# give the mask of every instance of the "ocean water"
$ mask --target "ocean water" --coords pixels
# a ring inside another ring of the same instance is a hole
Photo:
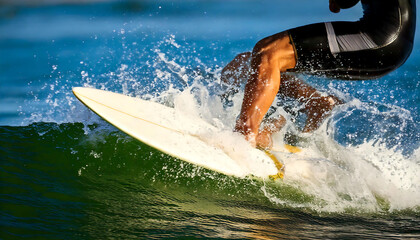
[[[250,50],[259,39],[290,28],[315,22],[342,20],[357,20],[362,14],[360,6],[337,14],[330,13],[326,1],[253,1],[249,0],[213,1],[192,0],[164,1],[141,1],[0,1],[0,239],[127,239],[158,238],[267,239],[316,239],[323,238],[352,239],[420,239],[420,91],[420,41],[417,33],[413,51],[406,63],[396,71],[378,80],[349,82],[302,75],[297,76],[327,94],[335,94],[346,102],[337,108],[318,130],[311,134],[299,133],[305,116],[299,112],[301,106],[290,99],[278,99],[271,111],[284,115],[289,122],[274,138],[279,143],[292,140],[310,154],[286,161],[286,179],[274,181],[229,177],[186,163],[163,154],[131,138],[102,120],[80,103],[71,93],[73,87],[86,86],[104,89],[159,102],[198,116],[226,131],[232,129],[241,104],[242,90],[226,102],[217,97],[221,90],[220,71],[236,54]]]

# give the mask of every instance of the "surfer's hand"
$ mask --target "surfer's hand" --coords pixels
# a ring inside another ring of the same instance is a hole
[[[330,0],[329,3],[329,8],[331,12],[335,13],[339,13],[340,11],[340,7],[336,4],[335,0]]]
[[[273,144],[271,136],[274,132],[280,131],[286,123],[286,119],[281,115],[275,119],[271,119],[263,121],[262,125],[262,129],[256,133],[252,132],[250,127],[239,119],[236,124],[234,131],[240,133],[244,135],[246,140],[249,141],[252,146],[264,149],[271,149]]]

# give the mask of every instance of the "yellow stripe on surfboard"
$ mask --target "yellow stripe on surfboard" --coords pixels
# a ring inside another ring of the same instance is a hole
[[[291,153],[298,153],[302,151],[299,147],[293,146],[288,144],[284,144],[284,146],[286,149],[287,150]]]
[[[279,179],[283,179],[284,178],[285,168],[284,164],[280,162],[274,154],[273,154],[268,150],[263,150],[266,155],[273,161],[278,171],[278,173],[274,175],[269,175],[269,178],[273,180]],[[303,151],[298,147],[287,144],[284,144],[285,149],[291,153],[297,153]]]
[[[272,159],[278,171],[278,173],[274,175],[269,175],[269,178],[273,180],[279,179],[283,179],[284,177],[285,166],[270,152],[266,150],[264,150],[265,154]]]
[[[102,103],[84,95],[84,94],[77,93],[73,91],[77,97],[81,100],[82,104],[84,101],[78,97],[80,96],[89,100],[96,103],[97,104],[108,108],[118,112],[129,116],[148,123],[152,124],[171,131],[177,132],[181,134],[185,134],[184,132],[168,127],[159,124],[133,115],[118,109],[112,107]],[[262,150],[273,162],[278,171],[278,173],[274,175],[269,175],[269,179],[270,178],[274,180],[279,179],[283,179],[284,175],[284,164],[283,164],[270,152],[266,150]],[[291,153],[297,153],[301,151],[301,149],[297,147],[286,144],[284,146],[286,150],[290,152]],[[201,137],[197,135],[193,134],[187,134],[189,135],[201,139]],[[275,151],[274,148],[273,151]]]

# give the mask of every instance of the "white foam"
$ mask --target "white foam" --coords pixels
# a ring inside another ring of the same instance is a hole
[[[327,121],[313,134],[300,134],[307,139],[307,143],[303,152],[298,154],[276,153],[277,157],[283,160],[286,166],[286,175],[284,182],[302,190],[307,194],[315,197],[317,203],[297,204],[297,207],[308,207],[322,211],[343,211],[347,209],[361,209],[365,211],[371,211],[398,210],[420,206],[420,174],[420,169],[417,149],[413,157],[407,157],[396,149],[390,149],[374,139],[355,146],[342,146],[333,139],[335,130],[333,125]],[[218,128],[220,132],[206,137],[213,138],[214,142],[222,141],[239,149],[242,142],[237,141],[237,136],[231,133],[236,117],[240,110],[243,92],[238,94],[231,107],[223,107],[216,96],[211,96],[206,88],[196,83],[194,92],[189,87],[175,97],[175,107],[189,114],[201,117]],[[277,112],[284,116],[289,120],[286,126],[281,132],[274,136],[277,145],[282,145],[285,132],[290,131],[296,132],[296,127],[291,123],[290,117],[279,107]],[[270,189],[265,187],[261,190],[271,201],[282,204],[289,201],[281,199],[270,193]],[[361,108],[367,105],[357,99],[350,102],[353,107]],[[382,114],[372,106],[368,106],[373,114]],[[392,114],[400,109],[391,106],[391,111],[384,114]],[[403,111],[405,118],[409,119],[409,112]],[[346,105],[340,109],[346,111]]]
[[[373,114],[386,117],[400,116],[408,121],[412,120],[410,112],[394,106],[387,106],[391,110],[385,113],[380,111],[373,105],[366,104],[357,99],[353,99],[341,107],[313,134],[300,134],[288,115],[282,108],[278,108],[276,114],[282,114],[287,120],[287,125],[277,134],[273,136],[276,146],[282,146],[285,133],[289,131],[306,139],[304,151],[298,154],[275,153],[278,157],[284,161],[286,168],[284,183],[315,197],[316,201],[303,204],[294,203],[286,199],[281,199],[271,192],[270,187],[264,186],[261,190],[270,201],[280,204],[287,204],[297,207],[307,207],[322,211],[342,211],[349,208],[361,209],[371,211],[383,211],[385,207],[393,210],[420,207],[420,150],[416,149],[411,156],[406,156],[396,148],[389,148],[379,140],[368,140],[361,144],[345,146],[338,144],[334,139],[335,132],[333,118],[339,112],[346,116],[348,108],[363,109]],[[142,86],[130,71],[132,66],[122,64],[116,69],[111,69],[108,77],[115,82],[109,83],[96,82],[95,77],[86,71],[81,71],[80,75],[84,84],[104,89],[117,85],[123,93],[148,99],[172,106],[180,113],[204,119],[215,127],[217,131],[202,133],[208,142],[222,146],[233,154],[240,154],[241,147],[245,144],[241,136],[231,133],[242,104],[243,90],[235,95],[230,106],[223,106],[218,96],[208,90],[220,83],[220,68],[207,67],[197,58],[193,59],[203,72],[212,74],[213,78],[207,79],[196,71],[187,71],[189,68],[178,63],[176,56],[162,53],[158,48],[154,51],[156,55],[149,67],[153,69],[154,78],[149,87]],[[45,101],[52,109],[41,113],[35,111],[25,122],[44,121],[67,122],[88,122],[94,115],[79,104],[74,104],[75,100],[71,95],[70,87],[54,85],[52,89],[59,91],[59,95],[49,95]],[[167,44],[178,49],[185,47],[175,41],[173,35],[159,44]],[[157,95],[147,89],[153,89],[155,83],[167,87]],[[65,112],[57,118],[56,112]],[[381,198],[387,207],[377,200]],[[38,95],[34,95],[36,104]],[[405,130],[402,125],[400,130]],[[261,166],[249,166],[257,168]]]

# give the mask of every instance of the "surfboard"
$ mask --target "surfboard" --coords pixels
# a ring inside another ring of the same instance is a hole
[[[258,177],[263,179],[270,178],[274,179],[283,178],[284,166],[273,154],[253,148],[242,136],[236,133],[223,131],[197,116],[189,116],[170,107],[158,103],[107,91],[91,88],[77,87],[73,89],[74,95],[86,106],[105,120],[125,133],[142,142],[160,151],[178,159],[224,174],[242,178],[248,176]],[[226,134],[229,134],[229,138],[225,138]]]

